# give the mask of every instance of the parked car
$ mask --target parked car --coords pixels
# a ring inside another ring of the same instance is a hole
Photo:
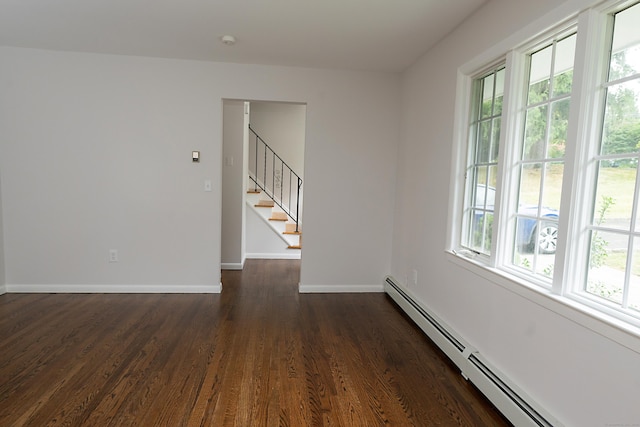
[[[540,212],[542,220],[540,222],[541,226],[538,229],[538,222],[535,218],[538,214],[538,205],[521,205],[518,209],[518,214],[523,216],[518,216],[516,234],[516,243],[518,248],[523,251],[531,251],[535,250],[536,242],[536,238],[538,243],[538,252],[542,254],[554,254],[556,250],[558,228],[558,210],[546,207],[542,207]],[[475,207],[482,208],[485,204],[485,191],[486,193],[486,209],[493,210],[495,202],[495,188],[482,185],[477,185],[475,199]],[[478,213],[475,217],[476,221],[482,221],[482,214]]]

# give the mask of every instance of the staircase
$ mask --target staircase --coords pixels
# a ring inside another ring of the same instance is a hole
[[[266,196],[259,190],[251,189],[247,191],[247,205],[254,209],[263,220],[287,245],[287,249],[294,250],[298,250],[302,249],[302,233],[300,223],[296,228],[296,223],[290,220],[287,214],[278,207],[275,202]]]
[[[250,142],[249,160],[249,178],[251,187],[247,192],[247,204],[251,206],[268,225],[275,232],[288,244],[287,249],[298,250],[302,249],[302,232],[300,216],[302,193],[302,180],[262,138],[249,126],[250,135],[253,137]]]

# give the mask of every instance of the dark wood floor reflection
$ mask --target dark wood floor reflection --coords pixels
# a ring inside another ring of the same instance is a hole
[[[248,260],[243,271],[224,271],[222,295],[7,294],[0,297],[0,426],[311,426],[502,426],[507,422],[384,294],[298,294],[299,261],[277,260]]]

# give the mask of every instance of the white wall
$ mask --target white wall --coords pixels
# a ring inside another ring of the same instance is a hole
[[[636,404],[640,391],[640,355],[633,351],[508,289],[474,274],[453,262],[445,255],[452,151],[454,108],[458,68],[493,46],[528,32],[531,37],[535,28],[548,21],[550,10],[559,5],[566,11],[576,11],[587,6],[588,1],[558,2],[554,0],[492,0],[403,74],[401,142],[399,150],[392,269],[393,276],[406,283],[413,268],[418,271],[418,285],[407,285],[413,293],[491,362],[567,426],[600,426],[640,422],[640,407]]]
[[[136,287],[165,285],[187,291],[210,289],[220,281],[222,109],[222,99],[260,99],[308,104],[305,161],[305,251],[300,283],[339,290],[345,284],[363,289],[378,285],[389,270],[394,170],[399,118],[399,76],[389,74],[216,63],[8,48],[0,48],[0,160],[7,282],[10,290],[75,289],[95,290],[122,284]],[[343,221],[333,224],[333,199],[340,205]],[[119,263],[108,263],[108,249],[119,249]],[[194,166],[190,160],[191,150],[201,150],[202,162]],[[212,192],[203,192],[204,180],[212,179]],[[375,188],[375,196],[368,192],[366,188]]]
[[[244,193],[247,189],[243,187],[243,164],[244,130],[245,114],[243,101],[225,100],[223,104],[223,154],[222,177],[222,211],[221,258],[222,268],[241,268],[244,262],[243,235],[243,219],[245,214]]]
[[[5,281],[5,273],[4,250],[4,231],[2,217],[2,201],[1,190],[2,186],[1,184],[2,180],[1,176],[2,174],[0,171],[0,294],[4,294],[6,292]]]
[[[266,102],[251,102],[251,126],[263,139],[300,177],[304,179],[304,150],[305,134],[306,106],[298,104]]]

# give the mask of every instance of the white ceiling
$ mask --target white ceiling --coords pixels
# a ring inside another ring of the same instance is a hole
[[[402,71],[488,0],[0,0],[0,45],[7,46],[215,61],[312,67],[388,71]],[[234,35],[238,42],[233,46],[226,46],[219,41],[224,34]]]

